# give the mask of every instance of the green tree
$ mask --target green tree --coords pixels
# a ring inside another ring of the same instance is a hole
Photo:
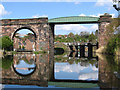
[[[116,52],[120,52],[120,29],[118,28],[120,19],[118,18],[114,18],[116,19],[112,19],[111,23],[105,28],[107,29],[105,33],[106,33],[106,38],[105,39],[107,43],[106,48],[106,52],[110,54],[116,54]]]
[[[2,42],[2,49],[7,50],[12,50],[13,46],[13,41],[8,37],[10,36],[4,36],[1,38]]]
[[[76,34],[75,37],[75,41],[80,41],[81,37],[80,35]]]
[[[74,37],[74,34],[71,32],[67,35],[72,38]]]
[[[107,25],[105,33],[106,33],[106,37],[105,40],[108,41],[110,41],[108,40],[112,38],[110,37],[114,37],[114,35],[116,32],[119,32],[119,29],[118,29],[120,18],[114,18],[116,19],[112,19],[110,24],[108,25]],[[118,34],[119,33],[117,33],[117,34]]]
[[[2,69],[9,69],[13,63],[13,56],[7,55],[6,57],[5,55],[3,59],[2,57]]]
[[[89,42],[95,43],[96,41],[96,37],[93,33],[93,31],[89,36]]]

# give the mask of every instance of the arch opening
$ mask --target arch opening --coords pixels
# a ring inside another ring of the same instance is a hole
[[[24,51],[29,52],[36,51],[36,41],[37,37],[35,32],[31,29],[26,27],[22,27],[22,28],[17,29],[14,33],[12,37],[12,39],[14,43],[13,47],[14,51],[20,51],[18,52]]]

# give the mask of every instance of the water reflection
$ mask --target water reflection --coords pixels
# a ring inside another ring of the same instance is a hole
[[[13,68],[16,73],[22,76],[26,76],[31,74],[35,72],[34,71],[36,70],[36,65],[33,59],[29,59],[31,60],[29,62],[26,58],[26,60],[22,59],[19,59],[19,61],[13,64]]]
[[[87,58],[80,58],[78,54],[78,52],[71,52],[66,54],[70,54],[66,56],[69,56],[67,57],[63,56],[65,55],[58,57],[60,56],[55,56],[55,66],[54,70],[55,68],[55,74],[54,72],[55,76],[55,79],[62,79],[77,80],[85,80],[89,81],[94,80],[98,80],[98,60],[95,60],[98,58],[93,59],[95,58],[90,59],[90,60]]]
[[[24,76],[31,75],[33,72],[34,74],[34,72],[36,69],[36,62],[35,64],[36,60],[35,58],[36,58],[35,54],[27,54],[27,57],[26,54],[22,54],[18,55],[19,54],[14,54],[14,59],[15,57],[14,62],[12,66],[13,66],[13,70],[16,71],[14,72],[22,76]]]
[[[85,57],[80,57],[79,52],[65,52],[62,54],[58,55],[58,54],[54,56],[52,53],[48,54],[35,54],[17,54],[5,56],[2,59],[2,82],[0,83],[6,84],[25,85],[35,85],[45,87],[49,87],[51,81],[56,83],[57,82],[61,82],[73,83],[72,80],[76,83],[72,85],[76,85],[82,82],[83,81],[91,83],[91,81],[98,84],[100,88],[120,88],[120,57],[106,56],[107,55],[96,54],[98,55],[91,58]],[[94,81],[98,81],[98,83],[96,82]],[[58,86],[61,87],[63,86]]]
[[[99,58],[99,86],[102,88],[118,88],[116,89],[120,88],[120,77],[119,79],[120,73],[120,58],[118,55],[117,57],[109,55],[108,57],[108,55],[104,55],[98,54]]]
[[[49,69],[48,71],[49,66],[48,68],[49,59],[47,54],[43,56],[41,55],[29,54],[25,54],[26,53],[22,54],[15,54],[11,56],[5,56],[2,60],[3,62],[1,63],[4,63],[4,60],[7,64],[6,66],[10,66],[9,67],[4,69],[3,67],[2,72],[2,83],[5,84],[10,84],[25,85],[34,85],[43,86],[47,87],[48,85],[48,77]],[[10,61],[9,60],[10,58],[7,57],[12,57],[13,61],[12,59],[12,63],[9,64],[11,65],[8,65]],[[7,62],[8,60],[8,63]]]

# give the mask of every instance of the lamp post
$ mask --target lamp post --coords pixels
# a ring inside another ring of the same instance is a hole
[[[118,12],[118,18],[120,18],[120,0],[113,0],[114,5],[113,6]],[[118,6],[115,4],[118,3]]]

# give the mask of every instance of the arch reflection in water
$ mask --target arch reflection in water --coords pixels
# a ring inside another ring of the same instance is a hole
[[[12,61],[14,62],[10,62],[13,64],[10,64],[9,68],[5,69],[7,68],[4,69],[3,67],[2,72],[2,83],[5,84],[12,84],[16,85],[14,84],[21,85],[35,85],[47,87],[48,85],[48,75],[49,71],[48,64],[49,60],[48,55],[49,54],[43,55],[36,54],[38,55],[27,53],[24,53],[20,54],[15,54],[11,56],[12,57]],[[10,60],[10,56],[9,58],[8,56],[9,60]],[[6,62],[5,62],[6,64],[8,63]]]
[[[29,62],[26,58],[26,60],[21,59],[18,61],[18,65],[17,63],[15,64],[13,64],[13,68],[16,73],[22,76],[27,76],[32,74],[32,72],[33,74],[36,69],[36,65],[33,59],[29,59],[31,60]]]

